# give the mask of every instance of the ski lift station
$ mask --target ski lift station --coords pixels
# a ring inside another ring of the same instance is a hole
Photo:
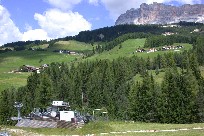
[[[52,104],[53,108],[52,106],[53,109],[51,113],[51,114],[52,117],[56,117],[57,115],[57,111],[59,111],[59,120],[68,121],[73,121],[71,120],[75,118],[75,113],[74,111],[70,111],[64,110],[60,111],[59,108],[64,108],[62,109],[69,108],[70,108],[69,103],[61,101],[53,101]]]
[[[53,101],[50,107],[45,108],[47,109],[34,108],[34,110],[26,117],[21,117],[20,110],[21,107],[22,109],[23,104],[16,102],[14,107],[16,107],[18,111],[18,117],[11,117],[12,120],[18,120],[18,123],[15,125],[18,127],[22,127],[41,128],[63,128],[80,127],[84,125],[84,122],[87,122],[87,120],[86,116],[82,116],[79,112],[71,110],[68,102],[60,101]]]

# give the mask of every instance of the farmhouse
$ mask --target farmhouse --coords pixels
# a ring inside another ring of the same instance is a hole
[[[39,67],[39,68],[34,66],[26,65],[21,66],[19,71],[24,72],[35,72],[40,73],[40,70],[44,69],[50,66],[48,64],[44,64]]]
[[[40,69],[33,66],[27,65],[23,65],[23,69],[22,67],[21,71],[31,72],[35,72]]]
[[[194,29],[193,33],[194,32],[200,32],[200,29]]]
[[[157,49],[155,48],[146,49],[146,50],[142,48],[142,49],[139,48],[135,51],[138,52],[145,52],[150,53],[160,51],[173,50],[177,50],[178,49],[185,48],[181,45],[173,46],[175,45],[167,46],[168,45],[162,47]]]
[[[156,52],[158,50],[155,48],[150,48],[147,52],[147,53]]]
[[[181,27],[178,25],[165,25],[161,27],[167,28],[165,27]]]
[[[49,67],[49,65],[47,64],[43,64],[43,66],[42,64],[40,68],[43,69]]]
[[[136,52],[146,52],[146,50],[144,49],[137,49]]]
[[[70,51],[69,54],[72,55],[76,55],[76,52],[72,51]]]
[[[59,50],[59,53],[65,53],[69,54],[71,52],[68,50]]]
[[[165,36],[174,35],[174,33],[170,32],[164,32],[166,33],[161,34]]]
[[[175,49],[175,46],[164,46],[163,45],[162,50],[166,50]]]
[[[184,47],[181,45],[177,45],[179,46],[163,46],[162,48],[163,52],[165,50],[176,49],[180,49]]]
[[[61,54],[67,54],[72,55],[76,55],[78,54],[74,51],[64,50],[55,50],[52,52],[57,52]]]

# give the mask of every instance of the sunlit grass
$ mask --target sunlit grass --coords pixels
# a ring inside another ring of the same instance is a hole
[[[47,49],[49,45],[50,44],[43,44],[41,45],[34,46],[31,48],[36,49],[40,48],[43,49]]]
[[[170,52],[181,52],[185,50],[188,50],[192,48],[192,46],[191,44],[181,43],[175,43],[174,46],[181,45],[185,47],[177,50],[178,51],[173,50],[159,51],[150,53],[144,52],[137,52],[135,51],[139,48],[143,48],[146,39],[142,38],[144,39],[131,39],[127,40],[121,44],[121,48],[119,45],[113,48],[112,50],[108,51],[104,51],[104,52],[100,54],[96,54],[88,59],[92,60],[99,59],[107,59],[111,60],[116,59],[120,57],[130,57],[134,55],[145,58],[149,57],[151,58],[155,57],[159,54],[161,55]],[[150,48],[145,48],[143,49],[147,50]],[[162,47],[157,47],[160,48]]]
[[[9,73],[11,72],[19,69],[20,66],[25,65],[29,65],[37,67],[39,67],[43,64],[49,64],[53,62],[59,62],[59,63],[63,62],[68,63],[76,60],[80,60],[82,57],[82,55],[77,55],[61,54],[56,52],[52,52],[53,50],[58,49],[64,49],[76,51],[84,51],[84,52],[92,50],[93,48],[90,44],[74,41],[60,41],[56,43],[50,48],[47,48],[49,44],[40,45],[33,48],[41,48],[49,50],[47,51],[32,51],[28,50],[20,51],[15,51],[3,53],[0,54],[0,91],[1,91],[7,88],[24,86],[26,83],[27,77],[31,74],[29,73]]]
[[[64,129],[56,128],[52,129],[48,128],[40,128],[36,129],[32,128],[20,128],[18,129],[23,129],[27,131],[27,132],[31,132],[40,134],[49,135],[84,135],[91,134],[100,135],[100,133],[109,133],[108,135],[127,135],[148,136],[158,136],[156,135],[163,136],[165,135],[170,136],[200,136],[204,134],[204,130],[193,130],[193,128],[204,127],[204,123],[186,124],[167,124],[151,123],[131,122],[92,122],[90,123],[85,125],[84,127],[75,129]],[[176,129],[174,130],[183,129],[190,129],[188,130],[182,130],[175,132],[152,132],[146,133],[148,132],[143,133],[133,132],[126,132],[129,131],[150,130],[170,130],[172,129]],[[109,132],[125,132],[127,133],[116,134],[112,134]],[[13,128],[17,128],[15,127],[10,127]]]
[[[91,44],[87,44],[83,42],[74,41],[70,40],[71,41],[59,41],[54,44],[55,45],[49,46],[51,47],[47,50],[53,51],[54,50],[65,50],[76,51],[80,52],[84,51],[84,52],[88,51],[92,51],[93,50],[93,46]]]
[[[49,48],[46,49],[49,51],[14,51],[0,54],[0,91],[7,88],[14,86],[14,87],[18,87],[22,86],[26,84],[26,78],[31,74],[27,73],[23,73],[19,74],[13,73],[7,73],[18,69],[20,66],[25,65],[30,65],[38,67],[43,64],[49,64],[53,62],[63,62],[68,63],[72,61],[78,60],[79,62],[82,58],[82,55],[74,55],[62,54],[55,52],[51,52],[54,50],[64,49],[74,51],[81,51],[85,52],[87,51],[91,51],[95,45],[92,46],[92,45],[81,42],[73,41],[59,41]],[[136,52],[137,49],[143,47],[145,42],[145,39],[129,39],[121,44],[121,46],[117,46],[111,50],[109,51],[104,51],[103,53],[99,54],[95,54],[95,55],[88,58],[87,59],[91,61],[91,60],[102,59],[107,59],[111,60],[116,59],[120,57],[130,57],[134,55],[141,57],[147,58],[148,56],[151,58],[155,57],[159,54],[163,54],[169,52],[175,52],[174,50],[162,51],[160,51],[152,53],[148,53],[144,52],[142,53]],[[180,51],[192,49],[192,45],[188,44],[183,44],[177,43],[173,45],[182,45],[185,47],[181,49],[180,50]],[[152,72],[155,77],[156,82],[161,82],[163,76],[161,72],[157,75],[154,75],[155,72]],[[204,70],[201,70],[201,73],[204,77]],[[49,45],[42,45],[42,48],[47,48],[45,47]],[[137,77],[140,81],[140,78],[137,74],[136,79]]]
[[[116,46],[116,47],[109,51],[104,51],[104,52],[100,54],[96,54],[93,56],[89,58],[87,58],[92,60],[97,59],[109,59],[111,60],[116,59],[120,57],[129,57],[134,55],[134,53],[138,47],[143,47],[145,42],[145,39],[130,39],[126,41],[121,44],[121,49],[120,46]]]
[[[1,91],[8,88],[12,88],[12,87],[16,88],[26,85],[27,79],[27,78],[30,74],[31,73],[26,73],[26,72],[24,73],[1,73],[0,80],[0,91]]]
[[[27,77],[31,74],[29,73],[9,73],[15,70],[18,70],[20,66],[25,65],[29,65],[37,67],[39,67],[43,64],[49,64],[53,62],[63,62],[68,63],[77,59],[81,58],[83,56],[78,55],[74,55],[62,54],[53,52],[45,51],[11,51],[13,52],[9,52],[0,54],[0,91],[1,91],[7,88],[13,87],[17,87],[24,86],[26,83]]]

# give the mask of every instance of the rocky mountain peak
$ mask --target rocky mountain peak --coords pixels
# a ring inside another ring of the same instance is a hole
[[[154,2],[153,4],[148,4],[144,3],[139,6],[141,7],[137,9],[131,8],[132,9],[125,11],[127,12],[119,16],[115,23],[115,25],[126,24],[165,24],[176,23],[182,21],[191,22],[195,22],[204,23],[204,5],[202,4],[197,4],[193,5],[187,4],[177,7],[177,6],[166,5],[162,3],[158,3]]]

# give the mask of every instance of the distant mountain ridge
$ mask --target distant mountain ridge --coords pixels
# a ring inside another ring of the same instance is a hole
[[[187,4],[177,7],[176,6],[166,5],[162,3],[153,2],[155,3],[149,5],[145,3],[144,3],[140,5],[140,8],[136,9],[133,8],[127,11],[126,12],[126,13],[120,15],[117,20],[116,19],[115,25],[128,24],[164,24],[177,23],[181,21],[191,22],[195,22],[204,23],[204,4],[197,4],[193,5]]]

